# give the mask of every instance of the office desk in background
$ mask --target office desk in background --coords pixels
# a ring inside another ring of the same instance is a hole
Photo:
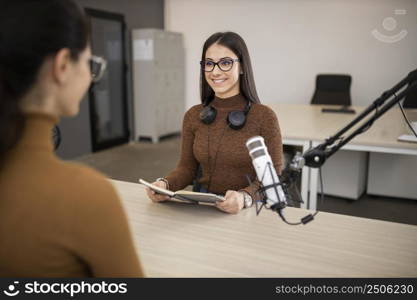
[[[153,203],[147,198],[144,187],[138,184],[112,180],[123,202],[136,243],[142,264],[148,277],[417,277],[417,226],[347,216],[328,213],[319,213],[309,225],[291,226],[284,224],[277,215],[269,210],[264,210],[256,217],[255,208],[246,209],[235,215],[226,214],[211,206],[167,202],[163,203]],[[304,209],[286,208],[285,213],[288,219],[292,221],[298,220],[308,212]]]
[[[417,177],[417,143],[399,142],[397,137],[407,132],[406,125],[399,108],[393,108],[376,121],[370,129],[352,140],[324,164],[323,169],[330,169],[328,179],[327,187],[335,191],[346,189],[352,193],[349,197],[353,199],[361,194],[365,189],[368,180],[368,189],[373,193],[382,188],[380,184],[376,187],[377,182],[386,185],[391,192],[390,196],[406,197],[417,199],[417,185],[405,182]],[[318,145],[344,127],[365,109],[365,107],[353,107],[357,114],[322,113],[321,109],[326,105],[292,104],[268,104],[276,113],[279,120],[284,144],[302,146],[302,152]],[[302,177],[302,197],[307,200],[303,207],[315,210],[317,206],[317,195],[318,169],[304,167]],[[390,175],[394,170],[388,162],[393,156],[401,160],[402,165],[408,164],[409,168],[402,168],[395,170],[398,173]],[[412,120],[417,120],[417,110],[407,110],[408,117]],[[370,152],[369,172],[368,173],[367,152]],[[387,167],[383,173],[378,166],[382,164]],[[348,136],[352,129],[343,135]],[[391,176],[392,180],[387,180],[387,176]],[[409,190],[405,192],[404,184]],[[398,187],[394,184],[403,184]],[[324,186],[326,194],[326,181]]]

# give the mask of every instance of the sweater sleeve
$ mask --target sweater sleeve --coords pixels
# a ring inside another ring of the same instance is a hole
[[[268,107],[263,105],[265,109],[262,115],[261,127],[260,131],[260,135],[264,138],[266,146],[271,157],[273,164],[278,175],[280,175],[282,171],[283,161],[283,149],[282,138],[278,120],[276,115],[274,111]],[[250,194],[254,200],[259,200],[259,195],[255,192],[259,189],[260,185],[259,180],[255,180],[252,184],[243,189],[242,190]]]
[[[183,121],[182,129],[182,133],[181,150],[180,159],[175,169],[164,178],[168,181],[170,190],[175,191],[180,190],[191,184],[196,175],[198,166],[198,162],[195,157],[193,151],[193,146],[195,137],[192,126],[192,116],[194,115],[193,111],[197,108],[195,106],[188,110],[185,115]]]
[[[71,229],[73,238],[73,248],[76,253],[88,266],[93,277],[143,277],[144,275],[137,256],[128,223],[120,200],[113,186],[102,176],[90,170],[86,170],[82,176],[77,180],[79,184],[78,196],[75,200]]]

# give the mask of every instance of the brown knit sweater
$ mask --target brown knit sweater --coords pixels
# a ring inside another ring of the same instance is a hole
[[[0,277],[134,277],[143,275],[135,250],[124,211],[114,188],[103,176],[88,168],[59,160],[54,154],[51,139],[51,130],[57,120],[48,115],[38,114],[28,115],[23,135],[17,146],[9,152],[0,171]]]
[[[199,115],[203,107],[201,104],[191,107],[184,116],[182,132],[181,156],[177,166],[166,178],[168,180],[170,189],[174,191],[182,189],[191,184],[195,177],[199,163],[202,168],[202,176],[199,180],[200,184],[211,192],[219,194],[225,194],[227,190],[245,190],[255,199],[259,198],[254,194],[259,186],[257,182],[249,185],[246,174],[250,175],[253,180],[257,177],[245,144],[248,139],[257,135],[263,136],[277,172],[281,172],[283,161],[282,139],[277,118],[274,112],[267,105],[253,104],[247,116],[245,127],[239,130],[234,130],[228,127],[226,120],[229,112],[235,110],[244,110],[247,102],[240,94],[226,99],[216,98],[210,104],[217,109],[217,119],[207,126],[200,120]]]

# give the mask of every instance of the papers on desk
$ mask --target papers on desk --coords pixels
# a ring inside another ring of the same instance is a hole
[[[411,142],[417,143],[417,137],[413,135],[409,134],[405,134],[403,135],[402,135],[398,137],[398,141]]]

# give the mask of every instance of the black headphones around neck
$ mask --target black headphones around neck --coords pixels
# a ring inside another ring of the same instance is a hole
[[[247,105],[243,111],[233,111],[229,112],[226,120],[228,125],[231,129],[238,130],[244,127],[246,120],[246,116],[250,110],[251,106],[251,101],[247,101]],[[217,115],[217,111],[215,107],[214,107],[209,104],[204,104],[203,110],[200,113],[200,120],[205,124],[211,124],[215,120]]]

